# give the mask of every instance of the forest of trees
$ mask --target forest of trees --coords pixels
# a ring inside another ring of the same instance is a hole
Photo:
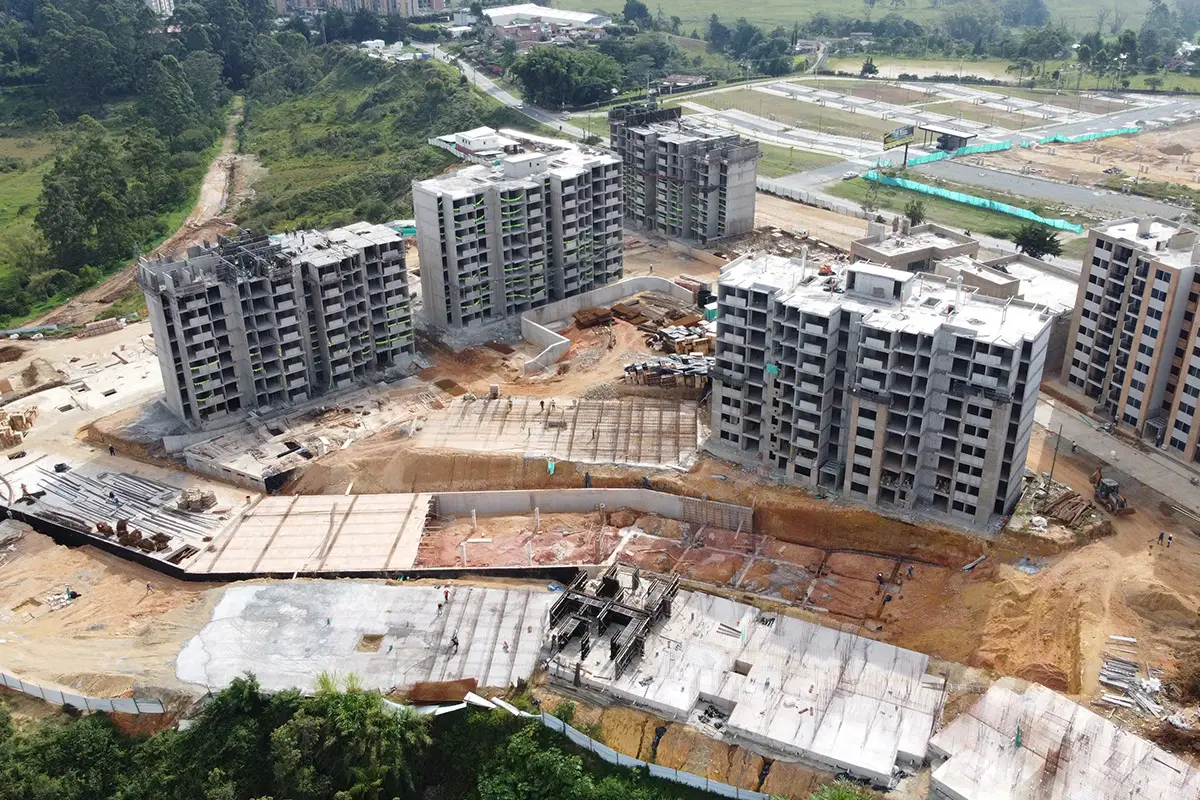
[[[537,723],[501,712],[474,710],[433,718],[417,715],[408,707],[387,706],[377,693],[359,688],[352,677],[340,687],[323,675],[312,697],[290,691],[265,695],[252,677],[240,679],[211,698],[187,730],[165,730],[149,737],[124,735],[105,714],[15,725],[0,699],[0,798],[15,800],[381,800],[427,798],[450,800],[698,800],[709,795],[602,762],[574,751],[564,738]],[[816,800],[869,800],[871,794],[840,784],[841,791],[814,794]]]

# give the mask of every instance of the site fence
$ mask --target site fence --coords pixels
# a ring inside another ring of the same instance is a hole
[[[609,763],[632,769],[640,768],[648,770],[651,776],[667,780],[726,797],[742,800],[770,800],[770,795],[736,787],[693,774],[647,762],[622,754],[589,737],[548,713],[542,713],[541,718],[543,725],[555,731],[562,733],[576,745],[593,753]]]
[[[866,212],[857,207],[843,205],[831,202],[825,198],[807,191],[787,186],[777,181],[759,176],[756,180],[756,188],[761,191],[847,216],[868,220],[874,220],[878,214]]]
[[[907,160],[907,167],[916,166],[969,155],[1005,151],[1011,149],[1012,141],[999,142],[975,145],[968,145],[960,147],[952,151],[939,151],[927,155],[915,156]]]
[[[1069,136],[1058,134],[1045,137],[1040,140],[1038,144],[1063,143],[1078,143],[1116,136],[1136,134],[1141,130],[1137,127],[1128,127],[1124,128]]]
[[[886,176],[874,171],[869,171],[862,176],[867,180],[924,194],[1013,216],[1046,225],[1050,227],[1075,233],[1083,233],[1082,226],[1065,220],[1043,217],[1029,210],[998,201],[949,190],[905,179]]]
[[[34,698],[60,706],[70,706],[80,710],[114,713],[141,714],[161,714],[165,712],[161,701],[131,698],[94,698],[41,687],[12,675],[0,672],[0,685]]]

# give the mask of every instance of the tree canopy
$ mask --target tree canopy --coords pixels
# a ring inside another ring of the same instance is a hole
[[[624,74],[622,67],[614,58],[594,49],[550,46],[534,46],[516,59],[511,70],[522,86],[526,99],[548,108],[585,105],[608,99],[613,89],[623,86]]]
[[[1059,256],[1062,252],[1062,246],[1054,230],[1047,226],[1033,222],[1024,223],[1014,234],[1013,240],[1018,250],[1034,258],[1041,258],[1045,256]]]

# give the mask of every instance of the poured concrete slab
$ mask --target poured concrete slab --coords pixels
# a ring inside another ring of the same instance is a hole
[[[1200,798],[1200,770],[1058,693],[1034,684],[1021,694],[1003,686],[994,686],[967,712],[956,719],[929,742],[935,756],[946,759],[932,772],[932,787],[938,796],[962,800],[1096,800],[1100,798]]]
[[[227,589],[207,626],[183,648],[177,659],[177,676],[183,681],[218,690],[246,672],[254,673],[264,688],[273,691],[294,687],[311,692],[321,672],[337,675],[355,674],[364,687],[382,690],[403,689],[417,682],[476,678],[481,686],[503,688],[531,675],[542,649],[548,608],[556,595],[548,591],[454,586],[440,613],[437,605],[444,600],[443,588],[409,587],[347,581],[293,581],[267,585],[240,585]],[[459,648],[452,647],[452,635],[458,635]]]
[[[375,574],[412,567],[429,509],[430,494],[391,494],[387,495],[320,495],[265,498],[236,520],[225,533],[187,567],[190,574],[341,574],[356,573]]]

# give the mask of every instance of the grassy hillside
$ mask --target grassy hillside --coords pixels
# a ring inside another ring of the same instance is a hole
[[[538,128],[530,120],[460,81],[459,73],[447,65],[430,61],[391,66],[347,52],[317,85],[302,96],[273,106],[253,104],[243,149],[258,155],[269,171],[257,187],[258,198],[243,214],[244,225],[261,231],[295,227],[325,227],[362,219],[378,221],[411,216],[411,181],[436,175],[458,161],[444,151],[426,144],[429,137],[485,125],[496,127]]]

